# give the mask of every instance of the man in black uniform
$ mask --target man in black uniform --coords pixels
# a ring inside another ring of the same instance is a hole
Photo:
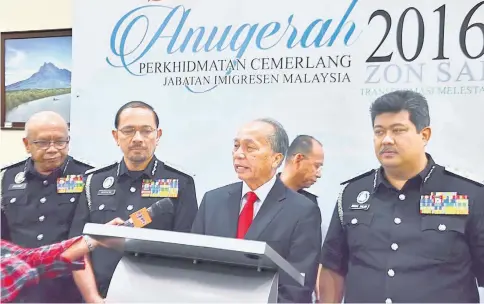
[[[370,171],[345,182],[336,204],[331,222],[322,250],[321,263],[323,268],[319,280],[320,302],[340,302],[343,296],[346,302],[411,302],[430,303],[456,302],[479,303],[479,298],[476,280],[481,287],[484,283],[484,184],[454,173],[450,169],[436,164],[429,154],[424,152],[431,135],[429,112],[427,102],[423,96],[411,91],[396,91],[378,98],[371,107],[371,116],[373,124],[375,153],[381,165],[380,169]]]
[[[2,210],[2,238],[10,241],[22,247],[38,247],[62,241],[67,239],[70,227],[79,196],[84,186],[83,176],[84,172],[93,167],[68,156],[69,144],[68,126],[64,119],[55,112],[39,112],[31,117],[25,126],[26,136],[23,140],[27,151],[31,156],[27,159],[2,168],[0,175],[0,195]],[[16,300],[20,302],[44,302],[48,303],[59,302],[79,302],[82,298],[71,276],[42,282],[38,285],[24,289]]]
[[[198,209],[194,181],[192,177],[165,164],[154,156],[155,149],[162,132],[159,128],[159,117],[151,106],[142,102],[137,101],[127,103],[118,110],[115,119],[113,134],[114,139],[123,152],[124,156],[120,162],[105,167],[87,171],[86,187],[80,199],[71,230],[70,237],[82,234],[85,223],[105,223],[117,217],[127,220],[129,215],[142,208],[150,206],[163,197],[171,197],[174,203],[175,211],[173,227],[166,228],[166,224],[155,220],[145,228],[158,229],[165,229],[182,232],[189,232]],[[74,277],[86,302],[101,302],[106,296],[112,276],[121,256],[118,252],[105,248],[100,248],[90,254],[86,264],[86,269],[74,272]]]
[[[289,188],[307,197],[316,204],[318,205],[317,196],[303,189],[305,189],[313,185],[321,175],[321,170],[324,160],[324,154],[322,144],[312,136],[306,135],[298,135],[293,141],[289,147],[283,171],[279,174],[282,182]]]
[[[318,196],[305,190],[307,188],[311,187],[321,176],[321,172],[324,161],[324,152],[321,142],[312,136],[308,135],[298,135],[292,142],[288,149],[284,167],[282,172],[278,174],[282,182],[289,188],[305,196],[317,205],[318,205]],[[327,225],[321,223],[321,231],[323,238],[327,231]],[[317,286],[315,286],[315,291],[317,291]]]

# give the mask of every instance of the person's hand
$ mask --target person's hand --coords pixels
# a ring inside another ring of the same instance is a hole
[[[101,246],[113,249],[121,249],[124,244],[124,239],[108,237],[96,237],[96,246]],[[125,224],[124,223],[124,221],[120,218],[118,217],[106,223],[105,225],[113,225],[117,226]]]
[[[88,298],[86,302],[89,303],[105,303],[105,301],[99,294],[95,294]]]
[[[124,223],[124,221],[122,219],[118,217],[119,218],[116,218],[106,223],[106,225],[123,225]]]

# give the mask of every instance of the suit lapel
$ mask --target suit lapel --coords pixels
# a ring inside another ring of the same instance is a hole
[[[221,215],[219,219],[225,219],[221,226],[221,236],[235,238],[237,234],[238,219],[240,211],[240,206],[242,191],[242,182],[234,184],[229,190],[227,194],[227,198],[224,211],[226,216]]]
[[[277,178],[275,183],[262,205],[259,211],[253,221],[245,237],[245,239],[257,240],[265,229],[272,221],[283,207],[282,201],[285,199],[286,189],[283,183]]]

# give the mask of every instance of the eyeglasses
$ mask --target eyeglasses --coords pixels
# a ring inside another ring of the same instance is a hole
[[[65,139],[67,140],[46,141],[48,140],[36,140],[31,142],[40,149],[45,150],[49,148],[52,144],[54,147],[54,148],[60,150],[66,148],[67,144],[69,143],[70,139]]]
[[[140,131],[141,136],[146,137],[148,137],[153,134],[154,130],[155,131],[157,130],[151,127],[143,127],[139,129],[132,127],[127,127],[119,130],[122,134],[126,136],[131,137],[135,136],[136,132]]]

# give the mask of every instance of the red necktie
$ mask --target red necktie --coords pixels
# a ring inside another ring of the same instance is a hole
[[[247,195],[247,201],[242,210],[239,216],[238,222],[237,237],[237,238],[242,239],[244,238],[251,224],[253,219],[254,209],[254,204],[257,200],[258,199],[257,195],[253,192],[248,192]]]

